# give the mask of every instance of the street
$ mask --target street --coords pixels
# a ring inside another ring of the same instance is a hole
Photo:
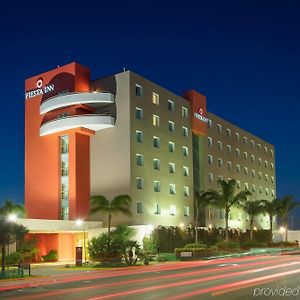
[[[0,299],[18,300],[45,299],[81,299],[97,300],[104,299],[163,299],[168,300],[191,299],[228,299],[232,300],[239,299],[263,299],[267,298],[294,299],[300,299],[300,255],[268,256],[220,259],[205,261],[175,262],[147,266],[93,271],[69,274],[65,272],[59,276],[54,277],[50,276],[15,281],[13,290],[4,290],[9,283],[0,282]]]

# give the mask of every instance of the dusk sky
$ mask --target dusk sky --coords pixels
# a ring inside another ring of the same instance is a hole
[[[76,61],[90,68],[93,79],[118,72],[125,67],[180,95],[186,90],[193,88],[207,96],[208,110],[273,144],[276,152],[277,195],[281,197],[291,193],[300,201],[300,183],[299,179],[300,161],[300,145],[298,117],[300,110],[300,0],[280,1],[180,1],[180,5],[175,1],[85,1],[77,5],[75,1],[47,2],[20,2],[6,1],[1,3],[0,20],[1,48],[0,53],[1,118],[0,123],[2,130],[1,145],[0,202],[9,198],[23,204],[24,190],[24,79],[70,62]]]

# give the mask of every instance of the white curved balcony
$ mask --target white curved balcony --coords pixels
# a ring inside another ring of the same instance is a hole
[[[108,115],[90,114],[92,115],[83,114],[85,115],[74,115],[63,118],[52,120],[45,123],[41,125],[40,130],[40,136],[44,136],[50,134],[81,127],[96,131],[104,129],[113,127],[115,122],[114,118]]]
[[[104,104],[109,104],[114,103],[114,95],[110,93],[100,92],[81,92],[79,93],[71,93],[58,95],[50,98],[41,103],[40,108],[40,114],[44,114],[48,112],[56,109],[74,105],[84,104],[88,104],[95,107],[100,106]]]

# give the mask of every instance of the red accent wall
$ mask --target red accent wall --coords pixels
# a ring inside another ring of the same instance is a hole
[[[190,119],[191,117],[192,130],[195,135],[207,135],[207,123],[201,121],[197,119],[194,115],[194,113],[199,113],[199,109],[202,109],[203,116],[205,117],[207,116],[206,101],[206,97],[203,95],[194,90],[190,90],[186,92],[185,92],[183,96],[186,99],[190,101],[191,105],[191,110]]]
[[[54,92],[29,98],[25,100],[25,206],[28,218],[41,219],[60,219],[60,142],[59,137],[64,134],[70,134],[70,151],[69,155],[70,185],[69,189],[70,199],[70,219],[75,219],[79,216],[86,215],[89,207],[90,186],[89,159],[89,135],[93,132],[80,129],[48,135],[41,138],[39,134],[40,126],[44,120],[53,118],[59,111],[49,113],[45,115],[40,115],[39,108],[41,102],[58,93],[67,90],[71,92],[89,91],[90,70],[76,63],[72,63],[30,78],[25,81],[25,91],[35,90],[37,87],[37,79],[43,79],[43,85],[54,84],[55,88]],[[70,109],[71,114],[77,113],[77,112]],[[81,173],[76,175],[78,169]]]

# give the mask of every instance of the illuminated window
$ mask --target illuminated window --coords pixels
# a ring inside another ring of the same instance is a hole
[[[143,109],[136,107],[136,119],[140,120],[143,119]]]
[[[184,216],[189,216],[190,214],[190,208],[188,206],[184,206]]]
[[[236,139],[238,142],[240,137],[239,133],[235,133]]]
[[[267,147],[264,147],[264,152],[267,153]]]
[[[158,115],[153,114],[153,126],[158,127],[159,127],[160,121],[160,119]]]
[[[176,187],[175,184],[171,184],[173,183],[169,184],[169,193],[173,195],[175,195],[176,191]]]
[[[265,181],[268,181],[268,174],[265,174]]]
[[[273,158],[274,154],[273,150],[270,150],[271,155]]]
[[[141,96],[139,97],[143,96],[143,87],[140,85],[136,84],[135,87],[135,92],[136,96]]]
[[[172,216],[176,215],[176,206],[174,205],[170,205],[170,215],[174,215]]]
[[[152,93],[152,103],[158,105],[159,105],[159,95],[155,93]]]

